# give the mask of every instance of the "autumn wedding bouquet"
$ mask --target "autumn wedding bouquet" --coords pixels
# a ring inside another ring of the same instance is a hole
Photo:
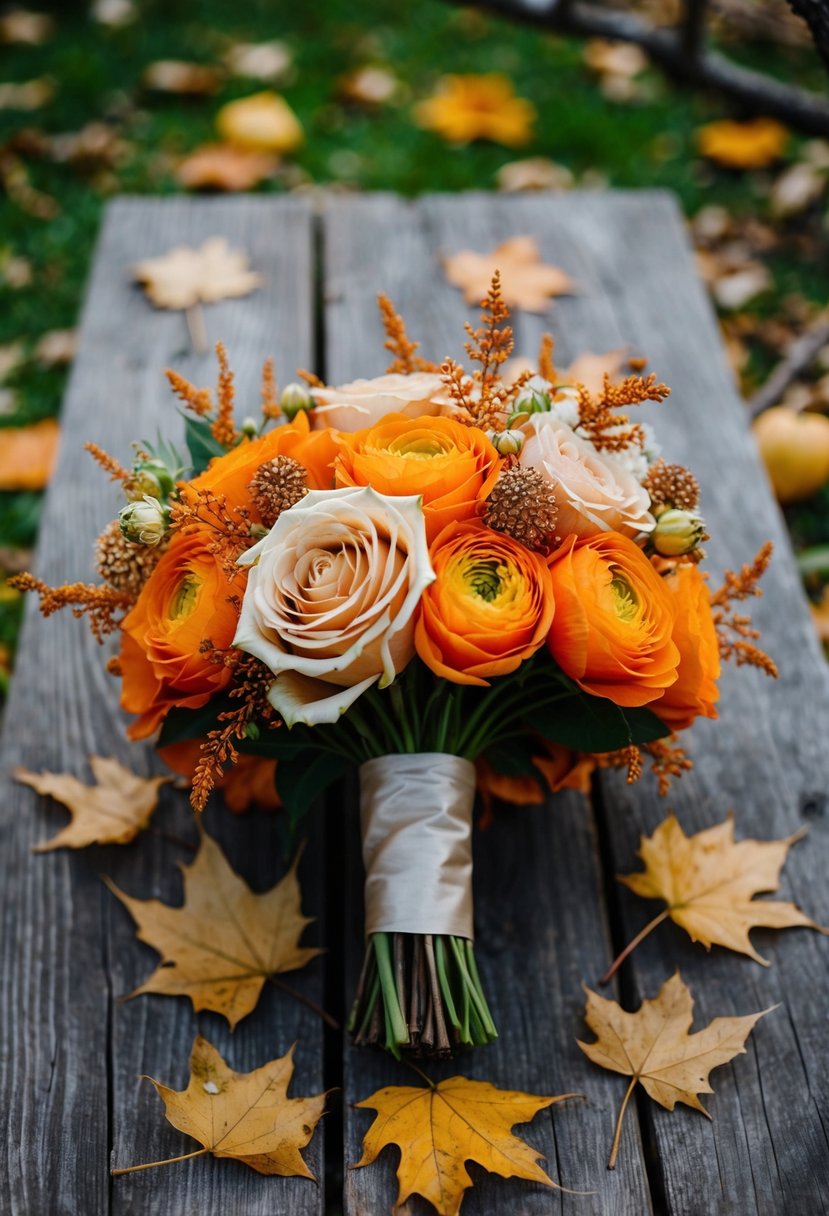
[[[117,629],[121,651],[113,661],[133,739],[155,738],[168,763],[191,778],[193,807],[201,811],[215,785],[224,785],[232,806],[275,790],[292,818],[349,769],[359,770],[367,949],[350,1023],[357,1041],[434,1056],[491,1040],[497,1034],[476,965],[473,943],[471,828],[475,792],[528,803],[562,787],[584,788],[595,766],[622,765],[634,781],[649,761],[662,787],[689,765],[676,736],[699,716],[714,717],[721,655],[772,669],[738,603],[756,593],[767,550],[715,592],[699,569],[705,532],[693,473],[661,459],[649,428],[630,419],[625,408],[669,394],[655,376],[632,375],[595,393],[560,380],[546,338],[535,370],[506,375],[513,340],[496,275],[478,329],[468,328],[471,375],[454,362],[426,364],[388,300],[380,300],[392,362],[387,375],[330,388],[308,373],[278,394],[271,364],[265,366],[260,420],[235,421],[233,380],[222,345],[217,396],[168,372],[171,385],[185,406],[186,456],[166,442],[141,443],[127,468],[90,443],[91,454],[122,486],[127,502],[97,541],[97,566],[105,584],[50,588],[28,575],[18,582],[39,592],[45,613],[67,604],[87,616],[96,637]]]

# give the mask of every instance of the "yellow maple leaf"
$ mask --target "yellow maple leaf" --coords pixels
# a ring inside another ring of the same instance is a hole
[[[8,427],[0,429],[0,491],[40,490],[47,484],[51,476],[57,455],[59,436],[59,425],[54,419],[49,418],[24,427]]]
[[[495,272],[500,272],[502,298],[509,308],[543,313],[548,308],[550,297],[571,293],[575,290],[575,284],[568,274],[560,268],[542,263],[535,238],[528,236],[516,236],[502,243],[491,253],[483,254],[468,250],[461,251],[444,259],[444,269],[448,282],[462,290],[467,304],[478,304],[487,295]]]
[[[161,965],[131,996],[149,993],[188,996],[196,1012],[207,1009],[225,1016],[232,1028],[255,1007],[267,978],[301,968],[323,951],[317,948],[299,946],[299,938],[312,919],[302,916],[297,857],[286,875],[270,890],[261,894],[254,893],[237,873],[233,871],[216,841],[202,831],[200,848],[191,865],[182,867],[185,901],[179,908],[158,901],[130,898],[106,878],[107,885],[130,912],[137,925],[137,936],[163,956]]]
[[[132,267],[133,277],[144,286],[147,296],[156,307],[167,309],[189,309],[201,302],[207,303],[229,298],[247,295],[261,285],[261,276],[250,270],[248,256],[244,251],[231,249],[224,237],[210,237],[197,249],[184,246],[175,247],[162,256],[143,260]]]
[[[776,891],[789,848],[804,835],[802,831],[780,841],[734,840],[734,815],[729,815],[724,822],[687,837],[675,816],[669,815],[649,837],[641,837],[638,855],[646,865],[643,872],[620,877],[620,881],[641,897],[665,900],[667,907],[636,936],[601,980],[606,983],[623,959],[660,923],[669,917],[709,950],[713,943],[747,955],[763,965],[769,965],[752,946],[748,936],[751,928],[807,927],[827,932],[788,901],[754,900],[758,893]]]
[[[201,1035],[194,1042],[190,1060],[191,1075],[186,1090],[176,1091],[148,1077],[164,1103],[167,1120],[175,1127],[196,1140],[204,1147],[187,1154],[137,1166],[112,1169],[115,1176],[208,1154],[240,1161],[262,1174],[315,1178],[299,1152],[310,1142],[324,1109],[326,1093],[304,1098],[289,1098],[286,1093],[293,1074],[293,1047],[287,1054],[248,1073],[238,1073],[230,1069],[217,1050]]]
[[[670,1112],[679,1101],[710,1117],[697,1095],[713,1092],[708,1079],[710,1071],[745,1051],[744,1044],[755,1023],[771,1009],[740,1017],[718,1017],[693,1035],[689,1033],[693,1018],[693,1001],[690,991],[677,971],[661,988],[656,998],[644,1000],[636,1013],[625,1012],[615,1001],[603,998],[587,987],[586,1023],[596,1036],[596,1042],[588,1044],[578,1041],[578,1045],[594,1064],[631,1078],[617,1118],[608,1167],[614,1169],[620,1143],[624,1115],[637,1082],[641,1084],[651,1098]]]
[[[304,137],[302,125],[284,98],[274,92],[266,90],[228,103],[221,107],[217,114],[215,123],[217,131],[223,141],[253,151],[276,153],[286,153],[292,151],[302,144]]]
[[[70,811],[71,822],[53,838],[35,847],[34,852],[45,852],[64,847],[83,848],[93,844],[126,844],[133,840],[146,826],[157,805],[159,787],[170,781],[169,777],[142,778],[112,758],[91,756],[90,763],[96,784],[89,786],[70,774],[45,772],[38,774],[18,766],[13,772],[14,779],[62,803]]]
[[[746,121],[720,120],[709,123],[698,129],[696,133],[698,149],[702,155],[728,168],[741,169],[763,168],[777,161],[783,153],[789,137],[788,129],[775,120],[761,117]]]
[[[434,95],[418,103],[414,108],[415,121],[419,126],[433,131],[450,143],[465,144],[478,139],[485,139],[511,147],[522,146],[532,138],[532,127],[536,117],[535,107],[528,100],[516,96],[512,82],[500,73],[481,75],[450,75],[442,78]]]
[[[397,1174],[399,1190],[395,1211],[413,1194],[419,1194],[434,1206],[440,1216],[457,1216],[466,1190],[474,1184],[464,1164],[468,1159],[505,1178],[518,1177],[553,1187],[557,1185],[538,1164],[541,1154],[510,1132],[514,1124],[530,1122],[538,1111],[577,1095],[543,1097],[497,1088],[491,1084],[458,1076],[443,1080],[427,1089],[419,1087],[384,1087],[355,1106],[376,1111],[377,1116],[363,1139],[363,1154],[356,1168],[370,1165],[385,1147],[396,1144],[401,1151]]]

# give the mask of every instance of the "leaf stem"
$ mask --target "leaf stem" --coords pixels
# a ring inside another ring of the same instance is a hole
[[[634,1075],[631,1079],[624,1097],[616,1122],[611,1150],[607,1168],[611,1170],[615,1169],[616,1161],[620,1146],[623,1121],[628,1104],[638,1080],[638,1077]]]
[[[633,938],[617,957],[599,981],[599,985],[606,985],[615,973],[621,964],[644,939],[670,915],[670,908],[666,908],[654,918]]]
[[[272,984],[311,1010],[325,1022],[331,1029],[340,1030],[340,1025],[334,1017],[312,999],[289,985],[278,976],[272,974],[267,977]]]
[[[156,1167],[179,1162],[204,1155],[211,1151],[207,1148],[202,1148],[189,1153],[157,1161],[137,1165],[129,1167],[112,1168],[110,1172],[112,1176],[120,1176]]]

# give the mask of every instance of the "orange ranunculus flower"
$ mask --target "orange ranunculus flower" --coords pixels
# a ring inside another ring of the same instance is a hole
[[[670,591],[675,613],[673,640],[678,647],[680,656],[677,679],[651,708],[674,730],[683,730],[700,715],[712,718],[718,717],[714,703],[720,698],[716,681],[720,673],[719,645],[711,614],[709,591],[705,580],[698,567],[689,563],[681,563],[661,580]]]
[[[207,638],[219,649],[230,647],[237,626],[240,600],[245,588],[246,572],[240,571],[229,584],[219,557],[209,551],[210,538],[199,531],[178,533],[152,572],[135,605],[121,624],[122,707],[139,718],[129,727],[128,735],[136,740],[153,734],[171,707],[199,708],[229,683],[231,672],[200,652],[200,643]]]
[[[571,537],[549,560],[556,605],[555,619],[547,644],[561,669],[589,694],[607,697],[621,707],[643,706],[657,699],[676,681],[680,652],[672,637],[674,622],[674,599],[640,548],[619,533],[606,532],[580,540]]]
[[[333,489],[333,466],[338,447],[337,432],[331,429],[312,433],[306,412],[300,412],[293,423],[277,426],[259,438],[243,441],[225,455],[214,458],[204,472],[190,482],[180,483],[180,491],[185,502],[190,498],[189,491],[209,490],[215,494],[225,496],[230,508],[242,506],[250,510],[255,521],[259,519],[249,491],[250,482],[260,466],[282,455],[295,459],[307,470],[309,490]]]
[[[263,757],[241,753],[235,765],[225,770],[216,786],[222,791],[227,808],[235,814],[244,812],[252,805],[268,810],[277,809],[281,804],[275,788],[276,761]],[[168,767],[189,781],[193,779],[201,753],[201,740],[192,739],[158,748],[158,754]]]
[[[553,619],[554,601],[551,576],[543,559],[507,535],[487,528],[479,519],[452,523],[439,534],[429,552],[437,580],[423,590],[415,634],[415,648],[422,659],[435,674],[456,684],[488,685],[488,678],[510,673],[543,644]]]
[[[424,416],[412,420],[402,414],[390,414],[370,428],[340,437],[341,444],[335,465],[336,484],[343,487],[371,485],[378,492],[393,496],[421,495],[429,543],[449,522],[473,518],[476,514],[478,499],[486,497],[497,478],[501,463],[498,454],[483,432],[449,418]]]

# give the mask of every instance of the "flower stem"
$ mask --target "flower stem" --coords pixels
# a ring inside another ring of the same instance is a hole
[[[408,1044],[409,1039],[408,1028],[399,1003],[394,971],[392,963],[388,934],[383,932],[372,935],[385,1010],[388,1024],[388,1046]]]
[[[608,983],[622,963],[643,940],[670,915],[670,908],[666,908],[651,921],[634,937],[617,957],[599,981],[600,986]]]

